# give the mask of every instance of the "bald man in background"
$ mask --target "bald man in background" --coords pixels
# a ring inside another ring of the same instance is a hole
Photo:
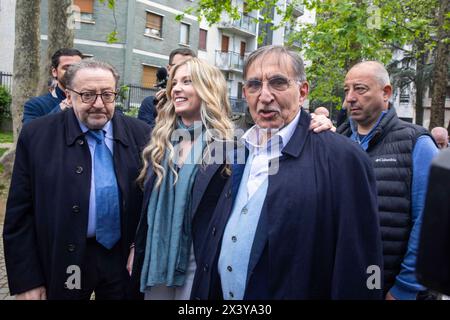
[[[444,149],[448,148],[449,144],[448,138],[448,134],[447,129],[446,129],[442,127],[436,127],[431,130],[431,134],[435,140],[439,148],[440,149]]]
[[[384,291],[386,300],[401,299],[415,299],[428,295],[427,289],[418,283],[415,274],[416,260],[428,175],[432,159],[438,150],[427,130],[422,127],[402,121],[398,117],[394,108],[389,101],[393,92],[388,73],[381,63],[374,61],[367,61],[354,65],[346,75],[344,86],[345,98],[344,105],[350,118],[338,128],[337,132],[346,135],[359,144],[371,157],[377,182],[378,199],[384,262]]]

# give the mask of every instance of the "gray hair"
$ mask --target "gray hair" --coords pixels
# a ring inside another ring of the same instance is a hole
[[[436,127],[431,130],[431,135],[434,137],[440,137],[444,139],[448,139],[448,132],[446,128],[442,127]]]
[[[64,75],[64,82],[67,88],[73,88],[73,81],[78,71],[85,69],[101,69],[106,70],[111,72],[114,77],[115,81],[115,87],[117,87],[120,77],[118,73],[115,68],[111,65],[109,63],[92,59],[85,59],[70,66]]]
[[[296,52],[288,48],[282,46],[274,45],[270,45],[261,47],[254,51],[249,55],[245,61],[243,71],[243,78],[246,79],[248,70],[252,63],[254,63],[258,58],[262,58],[269,54],[273,54],[277,56],[282,56],[289,57],[292,63],[292,69],[294,73],[297,80],[302,81],[306,81],[306,75],[303,61],[300,55]]]
[[[390,79],[389,74],[384,65],[381,63],[377,61],[363,61],[354,65],[350,70],[355,68],[366,67],[371,67],[374,71],[373,75],[377,82],[383,87],[387,85],[390,85]]]

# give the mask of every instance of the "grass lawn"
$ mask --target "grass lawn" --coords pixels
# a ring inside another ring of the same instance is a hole
[[[0,143],[12,143],[13,141],[13,133],[11,132],[0,132]]]

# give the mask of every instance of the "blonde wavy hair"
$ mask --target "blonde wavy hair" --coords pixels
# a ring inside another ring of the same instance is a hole
[[[204,150],[202,162],[205,166],[205,160],[210,152],[209,147],[214,141],[233,141],[233,124],[230,119],[231,109],[228,97],[227,85],[224,77],[219,69],[197,58],[191,58],[173,67],[171,74],[168,81],[166,94],[168,101],[159,109],[155,127],[152,132],[151,139],[149,143],[143,151],[143,160],[144,166],[137,180],[142,186],[150,165],[157,176],[155,186],[156,188],[160,186],[166,174],[162,164],[167,149],[169,157],[168,162],[170,170],[175,174],[175,184],[179,175],[175,169],[173,160],[175,155],[174,148],[170,140],[173,132],[176,128],[177,122],[177,116],[172,98],[172,83],[173,77],[181,66],[186,65],[189,71],[193,86],[202,101],[200,111],[202,124],[206,132],[206,146]],[[225,166],[224,170],[226,174],[230,174],[229,166]]]

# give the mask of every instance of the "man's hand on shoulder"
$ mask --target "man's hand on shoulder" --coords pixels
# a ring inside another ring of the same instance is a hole
[[[65,109],[73,107],[68,103],[67,99],[63,99],[65,100],[61,101],[60,105],[59,105],[61,110],[65,110]]]
[[[46,290],[44,286],[41,286],[22,293],[16,295],[16,300],[45,300],[47,299],[46,294]]]
[[[336,127],[334,127],[330,119],[329,119],[324,115],[318,115],[314,113],[309,114],[311,117],[310,130],[312,130],[316,133],[318,133],[324,131],[331,130],[332,132],[336,132]]]
[[[162,100],[160,99],[166,95],[166,89],[162,89],[160,90],[155,94],[155,98],[158,100]]]
[[[397,300],[389,291],[386,295],[385,300]]]

